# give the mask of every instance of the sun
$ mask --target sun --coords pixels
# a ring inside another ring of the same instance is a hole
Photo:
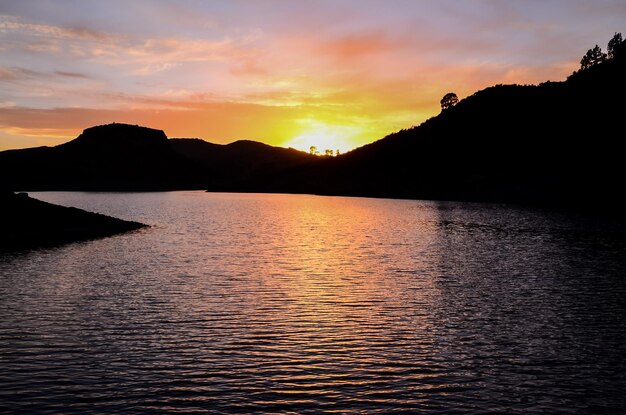
[[[316,122],[312,122],[299,134],[283,143],[283,147],[291,147],[303,151],[309,152],[311,147],[315,147],[322,155],[327,150],[332,150],[334,153],[337,149],[342,153],[348,152],[356,147],[354,139],[361,133],[360,129],[355,127],[329,125],[324,123]]]
[[[334,151],[338,149],[341,153],[347,151],[347,149],[338,148],[335,137],[317,132],[311,132],[298,135],[286,143],[286,147],[292,147],[296,149],[309,152],[313,146],[320,152],[324,152],[327,148]]]

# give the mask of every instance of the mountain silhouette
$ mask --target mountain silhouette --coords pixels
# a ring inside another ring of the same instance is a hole
[[[66,243],[109,236],[141,228],[146,225],[135,222],[131,222],[74,208],[59,206],[31,198],[25,193],[15,194],[11,192],[0,192],[0,226],[2,230],[0,234],[0,252],[23,250],[59,245]]]
[[[1,188],[12,190],[162,190],[205,189],[211,186],[222,186],[247,179],[252,175],[267,176],[281,169],[310,161],[314,156],[291,149],[284,149],[250,141],[240,141],[227,145],[217,145],[197,139],[168,139],[163,131],[140,126],[114,123],[85,129],[76,139],[54,147],[44,147],[0,152],[0,174],[2,178]]]

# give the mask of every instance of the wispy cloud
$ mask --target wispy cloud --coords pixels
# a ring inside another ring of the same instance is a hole
[[[56,75],[63,76],[61,77],[75,78],[86,79],[90,77],[85,74],[77,72],[65,71],[57,70],[53,72]]]
[[[13,81],[30,78],[36,77],[42,74],[39,72],[30,70],[25,68],[15,67],[0,67],[0,81]]]
[[[82,27],[67,27],[36,23],[29,22],[19,17],[4,15],[0,15],[0,32],[5,32],[17,33],[29,36],[41,36],[46,38],[63,39],[74,39],[94,41],[114,40],[110,34],[97,31]]]
[[[70,58],[88,60],[113,66],[137,66],[133,73],[141,75],[149,75],[185,63],[221,61],[235,62],[248,59],[257,53],[252,46],[260,34],[258,31],[251,31],[238,38],[224,37],[217,39],[203,39],[179,37],[140,37],[114,33],[106,33],[83,28],[58,26],[26,22],[19,18],[5,15],[0,17],[0,32],[8,39],[3,48],[10,50],[40,52],[63,55]]]

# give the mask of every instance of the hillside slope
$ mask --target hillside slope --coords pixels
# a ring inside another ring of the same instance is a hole
[[[287,172],[245,183],[242,187],[262,191],[295,192],[366,196],[513,202],[548,204],[604,204],[617,203],[621,196],[618,191],[623,185],[624,173],[620,143],[623,129],[621,121],[626,108],[622,98],[626,89],[624,59],[615,59],[574,74],[566,81],[524,86],[518,85],[498,85],[478,92],[416,127],[396,133],[339,157],[291,169]]]

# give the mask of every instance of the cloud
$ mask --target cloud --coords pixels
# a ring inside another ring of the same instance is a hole
[[[36,102],[44,105],[64,101],[71,96],[83,96],[87,99],[93,100],[95,94],[94,90],[97,85],[98,81],[81,72],[58,70],[40,71],[22,67],[0,66],[0,84],[2,88],[0,95],[0,100],[6,100],[22,104],[26,102],[31,106]]]
[[[85,74],[77,72],[58,70],[46,72],[42,71],[37,71],[21,67],[4,67],[0,66],[0,81],[14,81],[34,79],[43,79],[48,80],[53,77],[76,78],[87,79],[90,77]]]
[[[229,71],[232,75],[244,77],[248,77],[252,76],[256,77],[261,76],[265,76],[270,73],[270,69],[266,66],[262,64],[256,53],[249,56],[243,57],[237,62],[231,65]]]
[[[24,78],[32,76],[34,71],[27,70],[23,68],[9,67],[0,67],[0,81],[13,81]]]
[[[413,45],[409,38],[393,38],[383,32],[363,32],[326,40],[322,42],[316,47],[319,53],[330,55],[338,60],[347,61],[380,54],[386,54],[401,49],[405,50]]]
[[[88,76],[82,73],[77,72],[65,71],[58,70],[53,72],[55,73],[53,74],[58,75],[64,77],[85,79],[89,78]]]
[[[27,22],[18,17],[5,15],[0,15],[0,32],[17,32],[24,35],[37,36],[41,36],[46,38],[63,39],[75,39],[93,41],[113,40],[112,36],[106,33],[80,27],[65,27],[36,23]]]
[[[184,63],[221,61],[236,62],[240,60],[244,66],[249,63],[251,58],[257,53],[251,46],[262,34],[255,30],[249,31],[238,38],[224,37],[217,39],[211,39],[157,36],[145,38],[115,33],[107,33],[79,27],[67,27],[27,22],[17,17],[2,15],[0,19],[0,34],[11,34],[10,41],[4,43],[4,49],[67,55],[73,59],[87,59],[113,66],[127,67],[137,66],[131,73],[138,75],[149,75],[175,67]]]

